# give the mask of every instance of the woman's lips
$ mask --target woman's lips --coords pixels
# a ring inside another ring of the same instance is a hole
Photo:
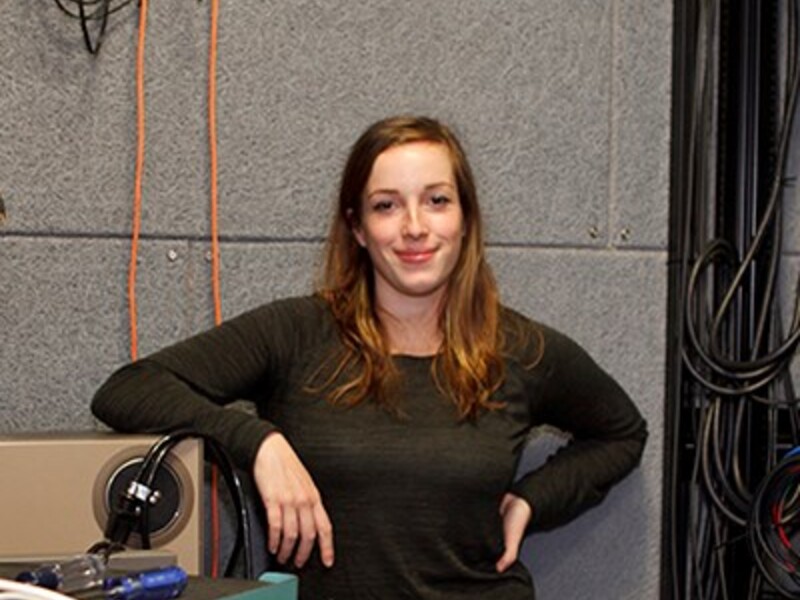
[[[396,251],[396,254],[402,262],[412,264],[418,264],[426,262],[432,258],[435,252],[434,250],[416,250],[412,251]]]

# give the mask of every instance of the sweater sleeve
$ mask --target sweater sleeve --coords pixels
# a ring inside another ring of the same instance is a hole
[[[647,436],[646,422],[624,390],[576,343],[563,335],[548,329],[542,361],[533,371],[539,371],[538,384],[531,389],[530,398],[536,418],[569,434],[571,440],[547,459],[544,465],[519,479],[511,490],[527,500],[533,508],[531,530],[546,530],[562,525],[603,500],[612,486],[625,477],[640,461]]]
[[[261,441],[276,428],[272,423],[242,411],[225,409],[225,405],[238,400],[255,400],[279,383],[284,365],[291,357],[304,312],[313,301],[296,299],[272,303],[256,309],[126,366],[114,373],[96,392],[91,407],[95,416],[114,429],[122,432],[161,433],[180,428],[188,428],[215,438],[228,449],[238,466],[250,469]]]

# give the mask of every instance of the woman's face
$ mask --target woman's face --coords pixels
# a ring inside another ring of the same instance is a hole
[[[358,243],[368,251],[374,268],[376,301],[385,309],[412,299],[428,299],[439,302],[460,255],[465,226],[450,155],[445,145],[429,142],[412,142],[387,149],[375,160],[361,200],[361,217],[354,231]]]

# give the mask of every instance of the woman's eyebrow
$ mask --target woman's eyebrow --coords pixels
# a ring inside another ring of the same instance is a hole
[[[423,189],[427,191],[433,189],[443,187],[448,187],[455,190],[456,188],[455,184],[451,182],[447,181],[442,181],[431,183],[426,185]],[[397,194],[400,192],[396,189],[392,188],[378,188],[367,193],[367,198],[375,194]]]
[[[399,193],[398,190],[389,188],[379,188],[372,191],[367,194],[365,198],[369,198],[375,195],[379,194],[394,195]]]
[[[448,187],[454,190],[457,188],[454,183],[447,181],[441,181],[443,182],[433,183],[425,186],[424,190],[429,190],[441,187]]]

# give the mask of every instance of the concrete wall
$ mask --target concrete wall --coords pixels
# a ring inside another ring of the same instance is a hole
[[[356,135],[374,120],[395,113],[425,113],[450,123],[460,133],[476,169],[488,224],[489,251],[507,304],[568,332],[587,347],[630,392],[650,422],[651,436],[641,469],[615,489],[604,504],[560,530],[528,539],[524,551],[541,599],[657,598],[660,537],[665,338],[672,4],[630,0],[439,0],[289,1],[238,0],[221,5],[218,66],[219,172],[223,312],[227,317],[272,298],[308,292],[342,161]],[[3,2],[5,26],[0,43],[0,189],[8,213],[0,234],[0,432],[96,428],[87,406],[95,387],[128,357],[126,287],[132,207],[135,142],[134,68],[138,18],[135,3],[112,15],[107,38],[96,58],[84,51],[80,28],[51,2]],[[147,145],[138,283],[140,354],[213,324],[210,290],[206,73],[209,2],[151,2],[146,55]],[[549,443],[545,436],[531,450],[526,464],[535,464]]]

